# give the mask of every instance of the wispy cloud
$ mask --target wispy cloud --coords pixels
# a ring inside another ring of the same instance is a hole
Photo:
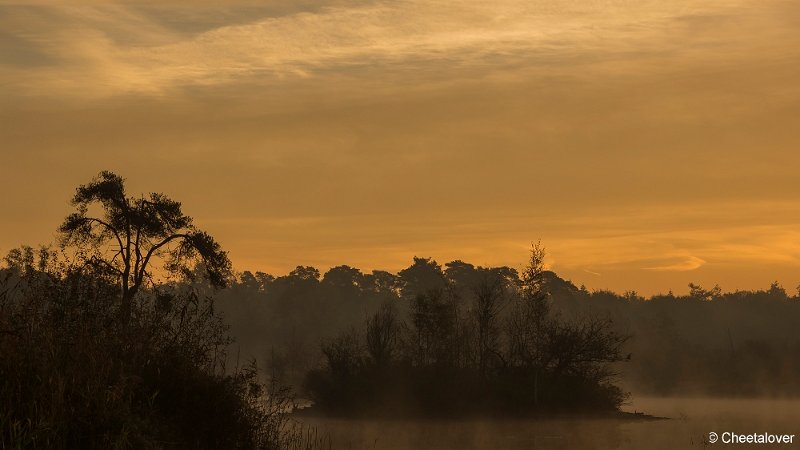
[[[686,258],[670,264],[652,267],[645,267],[644,270],[665,271],[675,271],[679,272],[696,270],[704,265],[706,261],[700,258],[693,256],[687,256]]]
[[[204,32],[188,34],[168,25],[162,16],[176,13],[174,8],[141,10],[122,3],[55,4],[46,2],[33,7],[1,6],[0,24],[20,39],[35,36],[36,51],[53,58],[53,66],[4,67],[0,73],[3,83],[36,92],[106,95],[132,92],[159,93],[167,89],[189,85],[209,86],[245,80],[261,82],[289,77],[308,77],[329,71],[348,72],[360,67],[390,66],[399,63],[423,66],[435,60],[440,71],[446,68],[487,68],[497,64],[518,67],[523,60],[528,65],[546,61],[550,71],[560,64],[625,58],[627,52],[641,57],[643,47],[656,53],[675,50],[667,35],[676,31],[673,22],[689,16],[705,17],[711,10],[719,14],[721,5],[705,6],[686,0],[629,2],[620,0],[597,2],[508,0],[503,2],[406,0],[331,6],[277,16],[257,17],[246,23],[219,24]],[[740,2],[727,1],[726,7]],[[25,62],[21,54],[16,62]]]

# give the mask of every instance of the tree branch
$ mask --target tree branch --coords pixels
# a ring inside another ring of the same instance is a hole
[[[156,251],[170,242],[176,239],[187,239],[191,236],[189,234],[181,233],[179,234],[174,234],[162,240],[162,241],[150,248],[143,260],[142,264],[139,268],[139,272],[135,274],[134,285],[138,286],[141,282],[143,280],[147,265],[149,264],[149,260]]]
[[[115,273],[122,276],[122,271],[115,267],[107,261],[104,260],[96,256],[92,256],[84,265],[84,267],[91,264],[96,265],[101,264],[106,266]]]
[[[84,217],[83,220],[89,222],[96,222],[104,226],[113,233],[119,245],[121,250],[124,248],[121,237],[116,229],[108,223],[102,220],[96,218],[90,217]]]

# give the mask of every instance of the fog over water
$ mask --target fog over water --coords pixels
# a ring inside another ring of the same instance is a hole
[[[789,398],[755,399],[683,398],[634,397],[624,409],[631,412],[637,411],[668,418],[663,420],[558,418],[552,419],[477,419],[455,420],[333,419],[306,418],[302,422],[317,427],[320,433],[328,433],[334,449],[358,448],[392,450],[415,448],[443,449],[611,449],[630,450],[637,449],[720,448],[765,448],[757,444],[709,444],[708,439],[709,432],[747,434],[760,433],[800,435],[800,402]],[[794,448],[798,442],[796,436],[793,444],[767,444],[771,448]]]

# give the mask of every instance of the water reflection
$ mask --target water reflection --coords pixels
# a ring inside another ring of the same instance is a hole
[[[744,400],[689,398],[676,399],[652,398],[639,398],[625,409],[632,411],[645,411],[654,415],[670,417],[670,420],[634,420],[569,418],[540,420],[520,419],[421,420],[375,419],[337,419],[307,418],[302,421],[330,435],[334,449],[439,449],[443,450],[460,449],[645,449],[707,448],[711,445],[707,441],[708,433],[730,431],[741,433],[767,432],[774,433],[800,434],[800,402],[789,399],[750,399]],[[735,445],[736,448],[756,448],[748,445]],[[725,444],[717,443],[714,447],[725,448]]]

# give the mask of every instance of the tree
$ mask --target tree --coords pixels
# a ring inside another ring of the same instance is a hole
[[[164,262],[163,269],[170,273],[190,274],[192,264],[201,263],[212,285],[216,287],[225,287],[231,272],[231,264],[226,253],[211,236],[195,227],[191,218],[182,212],[181,204],[160,193],[154,193],[136,198],[128,197],[125,191],[124,179],[109,171],[103,171],[87,184],[78,187],[71,203],[77,210],[68,216],[59,228],[61,247],[73,247],[77,256],[83,260],[84,264],[104,270],[118,280],[121,292],[121,317],[124,322],[129,321],[133,300],[146,282],[152,279],[153,259],[160,259]],[[102,209],[98,214],[91,213],[90,208],[98,206]]]
[[[550,313],[550,306],[544,278],[545,270],[544,266],[545,248],[538,242],[532,245],[529,262],[522,272],[519,297],[507,324],[511,359],[519,364],[540,367],[541,359],[541,352],[544,346],[544,333]]]
[[[377,367],[384,368],[392,361],[396,354],[402,328],[392,302],[386,302],[382,304],[380,309],[371,316],[367,318],[365,335],[366,349],[371,360]]]
[[[430,258],[422,258],[414,256],[413,260],[413,264],[407,268],[400,271],[397,274],[401,284],[401,296],[406,299],[413,300],[420,294],[425,294],[432,290],[443,289],[447,288],[447,281],[440,265],[434,260]]]
[[[711,290],[707,290],[703,288],[699,285],[695,285],[694,283],[689,283],[688,287],[690,288],[689,297],[701,300],[710,301],[714,299],[718,298],[722,296],[722,290],[719,285],[715,285]]]
[[[12,269],[20,273],[27,273],[34,269],[34,249],[30,246],[24,245],[19,248],[15,248],[9,251],[7,255],[4,259],[8,268]]]
[[[346,265],[341,265],[330,269],[323,277],[322,282],[333,287],[355,291],[362,285],[364,276],[359,269],[350,267]]]
[[[478,362],[480,373],[483,378],[487,375],[488,362],[490,358],[497,358],[502,359],[498,350],[499,344],[499,333],[498,322],[500,313],[505,305],[505,279],[495,271],[488,269],[481,269],[481,281],[473,287],[475,301],[472,313],[477,330],[478,346]]]
[[[457,345],[458,320],[457,307],[455,303],[455,299],[443,290],[431,290],[426,294],[418,294],[411,306],[411,319],[415,335],[416,347],[414,351],[417,365],[422,366],[430,365],[447,367],[459,359]]]

